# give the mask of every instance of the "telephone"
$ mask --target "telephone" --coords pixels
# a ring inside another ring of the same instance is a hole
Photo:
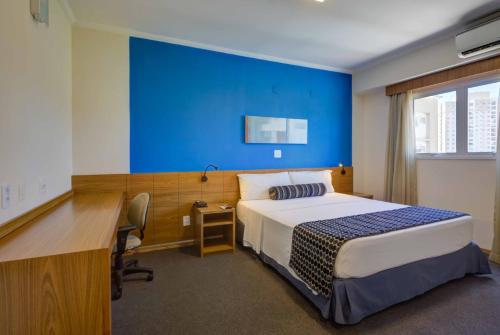
[[[193,205],[198,208],[201,208],[208,207],[207,203],[205,201],[201,200],[196,200]]]

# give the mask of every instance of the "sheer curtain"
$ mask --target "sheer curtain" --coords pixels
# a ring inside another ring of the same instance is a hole
[[[391,96],[389,122],[388,139],[386,161],[385,192],[384,196],[386,201],[412,205],[417,204],[417,181],[415,151],[415,134],[413,110],[413,100],[411,92],[395,94]]]
[[[497,136],[497,148],[496,171],[496,189],[495,198],[494,221],[494,236],[492,249],[490,255],[490,260],[500,264],[500,161],[498,152],[500,149],[500,117],[499,119],[499,128],[497,128],[499,132],[499,136]]]

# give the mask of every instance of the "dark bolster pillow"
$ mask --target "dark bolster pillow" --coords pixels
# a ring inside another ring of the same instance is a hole
[[[288,185],[280,186],[274,186],[269,189],[269,195],[272,200],[282,200],[298,198],[309,197],[323,196],[326,192],[326,186],[322,183],[313,183],[309,184]]]

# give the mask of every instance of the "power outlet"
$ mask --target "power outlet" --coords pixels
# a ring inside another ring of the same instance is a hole
[[[10,206],[11,196],[11,186],[7,184],[1,186],[1,207],[2,209],[6,209]]]
[[[26,196],[26,185],[23,183],[18,185],[18,198],[19,202],[21,202],[25,200]]]
[[[282,158],[282,151],[278,149],[274,150],[274,158]]]
[[[189,226],[191,224],[190,221],[190,216],[183,216],[183,226]]]

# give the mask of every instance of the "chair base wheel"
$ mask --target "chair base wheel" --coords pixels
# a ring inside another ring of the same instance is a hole
[[[134,259],[135,260],[132,260],[125,262],[125,266],[126,268],[131,267],[137,267],[138,265],[138,260]]]
[[[132,278],[128,277],[129,275],[146,274],[146,278],[142,278],[143,279],[141,280],[152,281],[153,279],[153,270],[149,268],[141,267],[125,267],[127,268],[123,269],[122,275],[124,279],[124,280],[128,281],[129,280],[140,280],[141,278],[133,277]]]
[[[112,299],[113,301],[116,300],[120,299],[122,297],[122,293],[121,292],[117,292],[112,295]]]

